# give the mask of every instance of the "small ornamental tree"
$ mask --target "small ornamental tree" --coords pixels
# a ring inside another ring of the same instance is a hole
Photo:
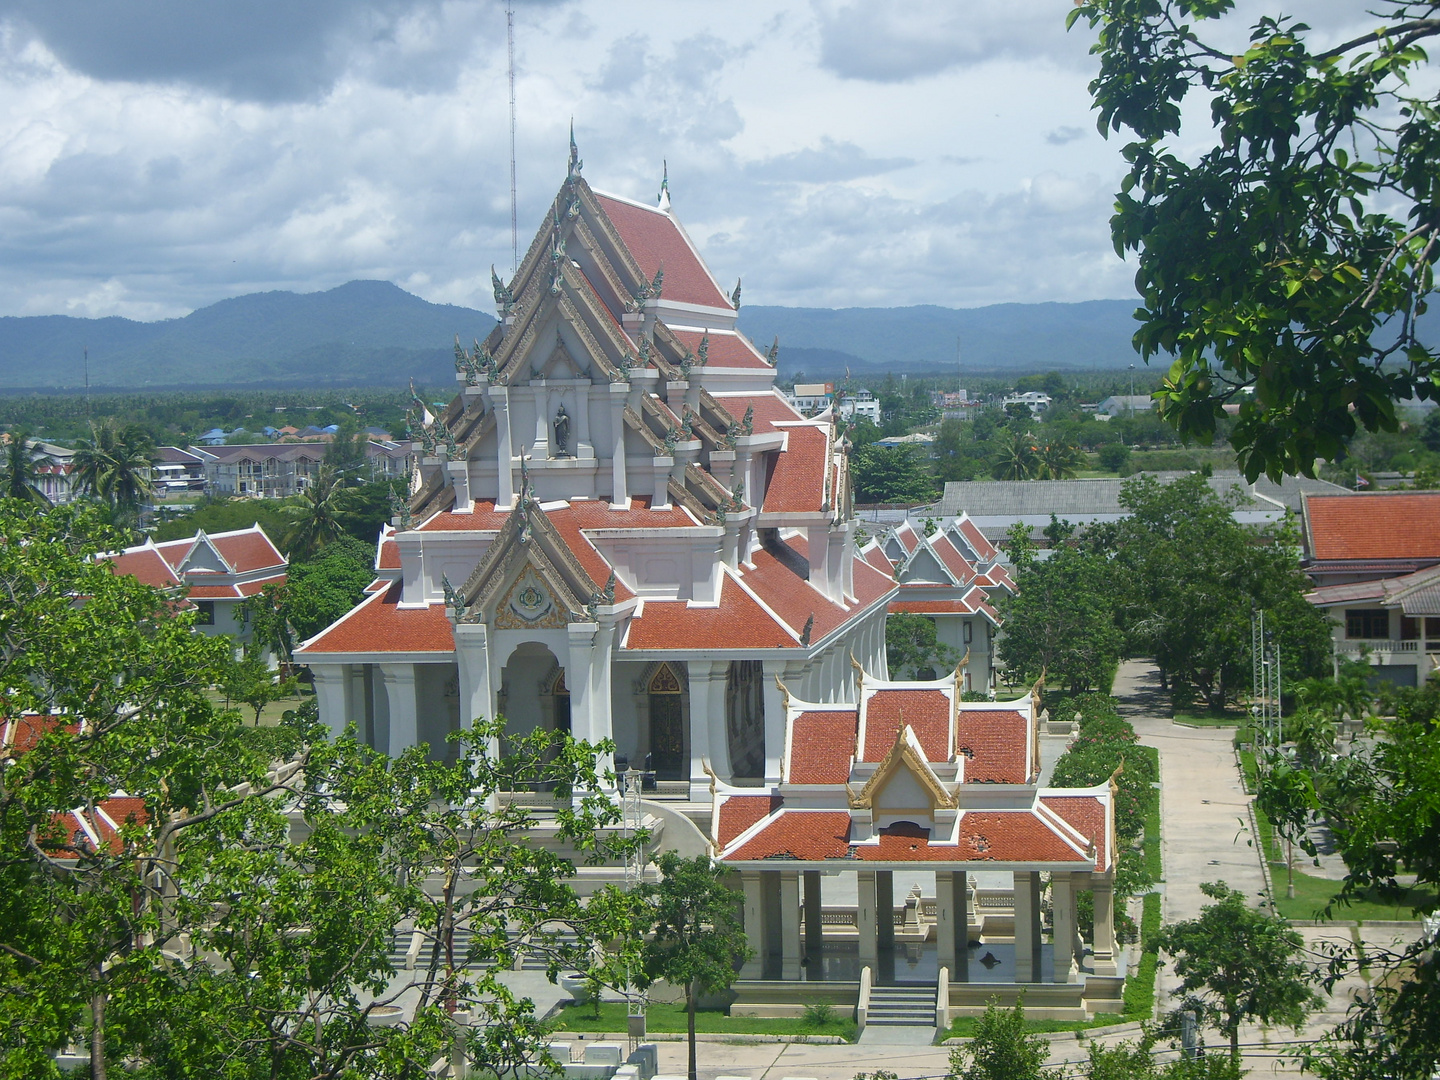
[[[960,658],[953,648],[938,641],[935,621],[923,615],[902,612],[888,616],[886,622],[886,653],[890,679],[918,678],[921,670],[951,670]]]
[[[1018,1001],[1012,1009],[1000,1010],[992,998],[978,1023],[975,1036],[967,1042],[956,1046],[950,1053],[949,1080],[1041,1080],[1043,1067],[1049,1055],[1049,1044],[1043,1039],[1026,1033],[1023,1003]]]
[[[1242,893],[1219,881],[1201,884],[1202,892],[1217,902],[1203,907],[1200,917],[1164,927],[1156,938],[1158,948],[1173,958],[1175,972],[1183,979],[1176,993],[1188,997],[1229,1041],[1232,1062],[1239,1064],[1239,1028],[1245,1020],[1257,1020],[1268,1025],[1285,1025],[1297,1030],[1320,1001],[1310,988],[1314,975],[1301,958],[1305,942],[1283,919],[1248,906]]]
[[[724,869],[703,854],[686,860],[673,851],[662,853],[657,861],[662,880],[645,888],[653,923],[653,935],[646,943],[643,956],[643,971],[646,982],[662,979],[684,989],[688,1018],[688,1080],[697,1080],[697,1063],[695,1022],[697,994],[718,992],[732,984],[739,966],[751,953],[738,917],[736,892],[724,884]]]

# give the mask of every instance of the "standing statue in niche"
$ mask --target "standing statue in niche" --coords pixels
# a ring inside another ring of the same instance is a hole
[[[570,419],[562,404],[553,421],[555,456],[560,457],[569,457],[569,443]]]

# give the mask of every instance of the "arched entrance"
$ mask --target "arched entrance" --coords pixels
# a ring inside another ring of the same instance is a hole
[[[660,780],[686,779],[688,774],[685,750],[685,727],[682,684],[676,672],[665,662],[656,668],[647,685],[650,757],[649,766]]]
[[[502,670],[499,708],[506,721],[506,734],[513,736],[529,734],[539,730],[567,732],[570,728],[570,697],[565,678],[565,671],[552,651],[543,642],[522,642],[514,649]]]

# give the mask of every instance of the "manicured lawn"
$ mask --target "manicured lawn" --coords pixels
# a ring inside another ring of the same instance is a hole
[[[696,1032],[723,1034],[830,1035],[854,1041],[857,1036],[852,1009],[836,1005],[828,1022],[821,1024],[807,1018],[790,1019],[782,1018],[730,1017],[723,1009],[697,1009]],[[598,1020],[592,1004],[565,1004],[553,1019],[559,1031],[610,1033],[626,1032],[628,1024],[625,1003],[605,1002],[600,1005]],[[684,1033],[688,1031],[686,1010],[682,1004],[651,1003],[647,1009],[647,1031],[661,1033]]]
[[[1282,859],[1271,863],[1270,869],[1275,891],[1275,904],[1280,914],[1290,919],[1305,920],[1324,918],[1323,909],[1340,889],[1340,882],[1304,874],[1297,866],[1294,876],[1295,899],[1287,898],[1287,872]],[[1357,900],[1348,905],[1335,904],[1331,907],[1329,917],[1334,920],[1349,921],[1405,921],[1418,919],[1413,910],[1415,904],[1436,902],[1435,892],[1409,889],[1397,897],[1382,898],[1375,890],[1368,890]],[[1304,858],[1303,853],[1298,853],[1297,861]]]
[[[262,709],[259,726],[274,726],[278,725],[284,712],[294,709],[307,700],[313,698],[315,692],[307,685],[302,685],[298,694],[268,704]],[[253,724],[255,719],[254,709],[242,702],[230,701],[229,706],[238,710],[247,724]],[[213,688],[206,692],[211,701],[223,708],[226,704],[226,698],[223,691]]]

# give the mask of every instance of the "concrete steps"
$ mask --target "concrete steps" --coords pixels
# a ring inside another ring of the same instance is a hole
[[[936,988],[932,986],[877,986],[872,989],[866,1019],[867,1026],[906,1027],[925,1027],[933,1029],[935,1025]]]

